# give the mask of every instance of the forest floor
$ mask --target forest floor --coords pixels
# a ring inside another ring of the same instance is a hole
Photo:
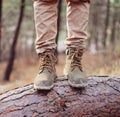
[[[39,67],[38,63],[38,59],[34,59],[31,57],[32,59],[25,58],[27,59],[20,58],[15,60],[15,62],[12,74],[9,82],[3,82],[2,80],[6,66],[7,63],[5,62],[0,63],[0,93],[2,93],[6,91],[10,90],[14,88],[26,85],[33,82],[34,79],[38,71],[38,67]],[[114,76],[119,76],[120,74],[120,54],[117,54],[109,53],[105,55],[98,53],[93,55],[87,52],[86,52],[83,57],[82,62],[84,70],[88,76],[92,76],[96,75],[107,76],[109,75]],[[62,76],[63,74],[63,70],[65,62],[65,54],[59,54],[58,60],[58,64],[56,66],[57,74],[58,76]]]

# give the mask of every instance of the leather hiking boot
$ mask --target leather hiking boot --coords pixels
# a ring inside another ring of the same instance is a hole
[[[78,88],[87,86],[87,78],[85,74],[82,69],[81,61],[83,53],[83,49],[68,48],[66,51],[67,56],[66,59],[66,63],[64,69],[64,74],[68,79],[69,84],[73,87],[74,87]]]
[[[39,59],[40,63],[39,72],[34,81],[34,88],[38,90],[50,90],[54,85],[54,79],[56,78],[56,74],[55,65],[57,60],[55,55],[54,52],[50,51],[47,51],[41,54],[39,54]]]

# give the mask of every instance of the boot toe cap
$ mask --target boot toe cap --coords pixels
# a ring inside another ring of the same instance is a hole
[[[36,89],[41,90],[39,89],[43,90],[47,90],[51,89],[54,85],[54,76],[52,76],[50,77],[49,75],[47,76],[43,74],[44,75],[39,75],[35,78],[34,83],[34,89]]]
[[[77,72],[73,72],[75,71],[71,72],[68,76],[68,80],[69,84],[73,87],[79,87],[77,88],[82,87],[84,87],[88,85],[87,81],[88,81],[87,77],[84,72],[79,72],[81,71]]]

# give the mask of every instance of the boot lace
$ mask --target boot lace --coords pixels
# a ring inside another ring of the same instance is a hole
[[[82,55],[83,51],[81,50],[77,50],[76,52],[75,50],[72,56],[71,66],[73,69],[77,67],[82,71],[83,71],[81,62],[82,58]]]
[[[49,52],[45,53],[44,53],[40,55],[40,64],[39,62],[40,65],[39,66],[40,72],[47,69],[49,72],[50,72],[54,70],[55,70],[55,65],[56,61],[57,61],[55,56]]]

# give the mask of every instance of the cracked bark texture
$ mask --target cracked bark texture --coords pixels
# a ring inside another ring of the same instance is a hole
[[[120,117],[120,77],[109,77],[101,76],[103,77],[97,76],[93,76],[95,77],[89,77],[88,85],[86,88],[82,89],[77,89],[71,88],[68,84],[67,80],[63,77],[59,77],[56,79],[54,88],[50,91],[43,91],[37,92],[37,91],[33,89],[33,84],[27,85],[23,87],[17,88],[15,89],[2,94],[0,94],[0,117]]]

